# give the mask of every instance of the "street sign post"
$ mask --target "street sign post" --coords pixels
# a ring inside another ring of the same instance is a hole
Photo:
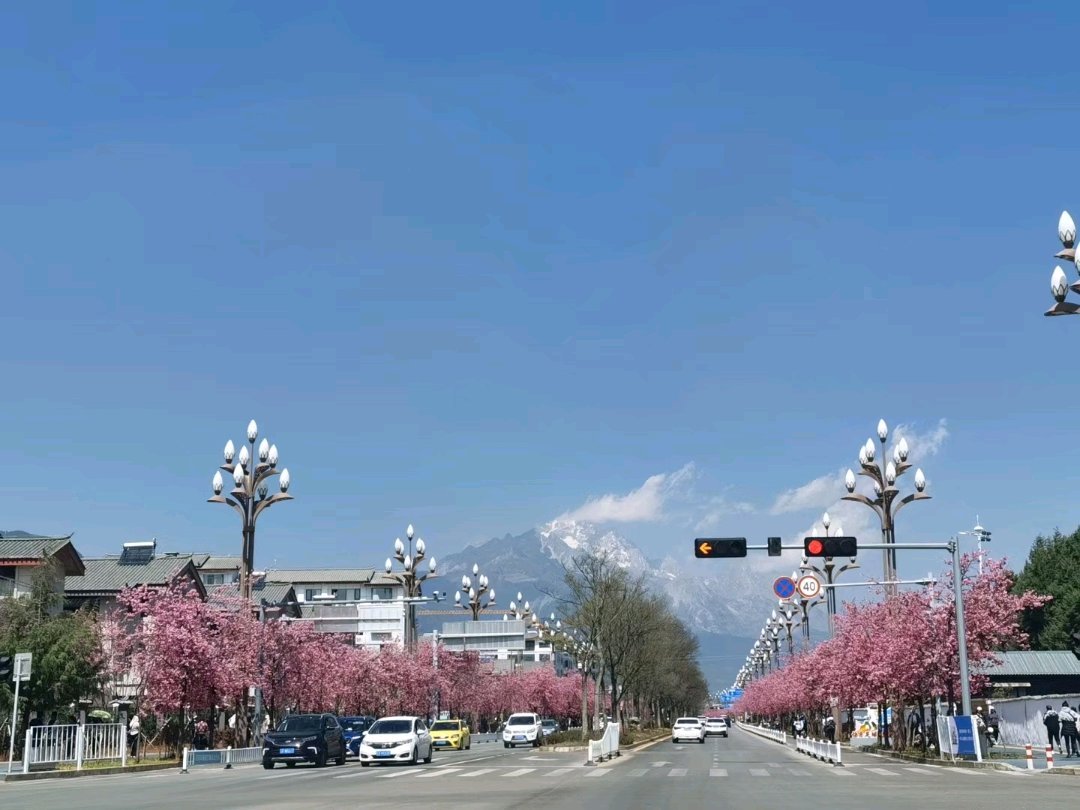
[[[802,577],[798,580],[797,587],[798,592],[806,599],[810,599],[819,595],[821,591],[821,586],[819,581],[815,576],[808,575]]]
[[[792,598],[796,591],[796,582],[790,577],[778,577],[774,582],[773,587],[774,594],[781,600],[788,600]]]
[[[15,685],[12,710],[7,773],[10,775],[12,765],[18,717],[18,705],[20,686],[21,682],[29,680],[31,672],[32,653],[17,653],[14,658],[14,666],[12,676]]]

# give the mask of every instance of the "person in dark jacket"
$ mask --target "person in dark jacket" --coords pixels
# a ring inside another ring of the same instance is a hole
[[[1080,715],[1070,707],[1068,701],[1064,701],[1058,714],[1061,726],[1061,735],[1065,745],[1066,756],[1080,756],[1080,734],[1078,734],[1078,724],[1080,724]]]
[[[1051,747],[1055,747],[1059,753],[1063,753],[1061,745],[1060,728],[1060,723],[1058,713],[1053,709],[1051,705],[1047,705],[1044,714],[1043,722],[1047,730],[1048,743]]]

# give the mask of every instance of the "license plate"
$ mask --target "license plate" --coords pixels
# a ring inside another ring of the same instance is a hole
[[[393,752],[386,750],[376,752],[376,756],[381,758],[382,757],[390,757]]]
[[[280,749],[280,754],[294,754],[296,749],[292,747],[286,747]]]
[[[435,746],[441,746],[448,745],[450,741],[444,740],[439,740],[435,741]]]
[[[515,735],[513,738],[514,741],[521,741],[525,740],[525,736],[523,735]]]

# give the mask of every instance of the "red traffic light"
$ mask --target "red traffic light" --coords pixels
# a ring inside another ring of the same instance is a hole
[[[820,558],[846,557],[853,558],[857,555],[858,546],[856,537],[805,537],[804,542],[804,556]]]

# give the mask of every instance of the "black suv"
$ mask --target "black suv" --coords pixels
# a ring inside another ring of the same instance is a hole
[[[264,739],[262,764],[265,769],[272,769],[276,762],[285,762],[288,767],[294,767],[297,762],[312,762],[318,767],[326,766],[328,760],[333,759],[338,766],[346,763],[346,751],[342,728],[333,714],[297,714],[285,718],[275,730],[267,734]]]

